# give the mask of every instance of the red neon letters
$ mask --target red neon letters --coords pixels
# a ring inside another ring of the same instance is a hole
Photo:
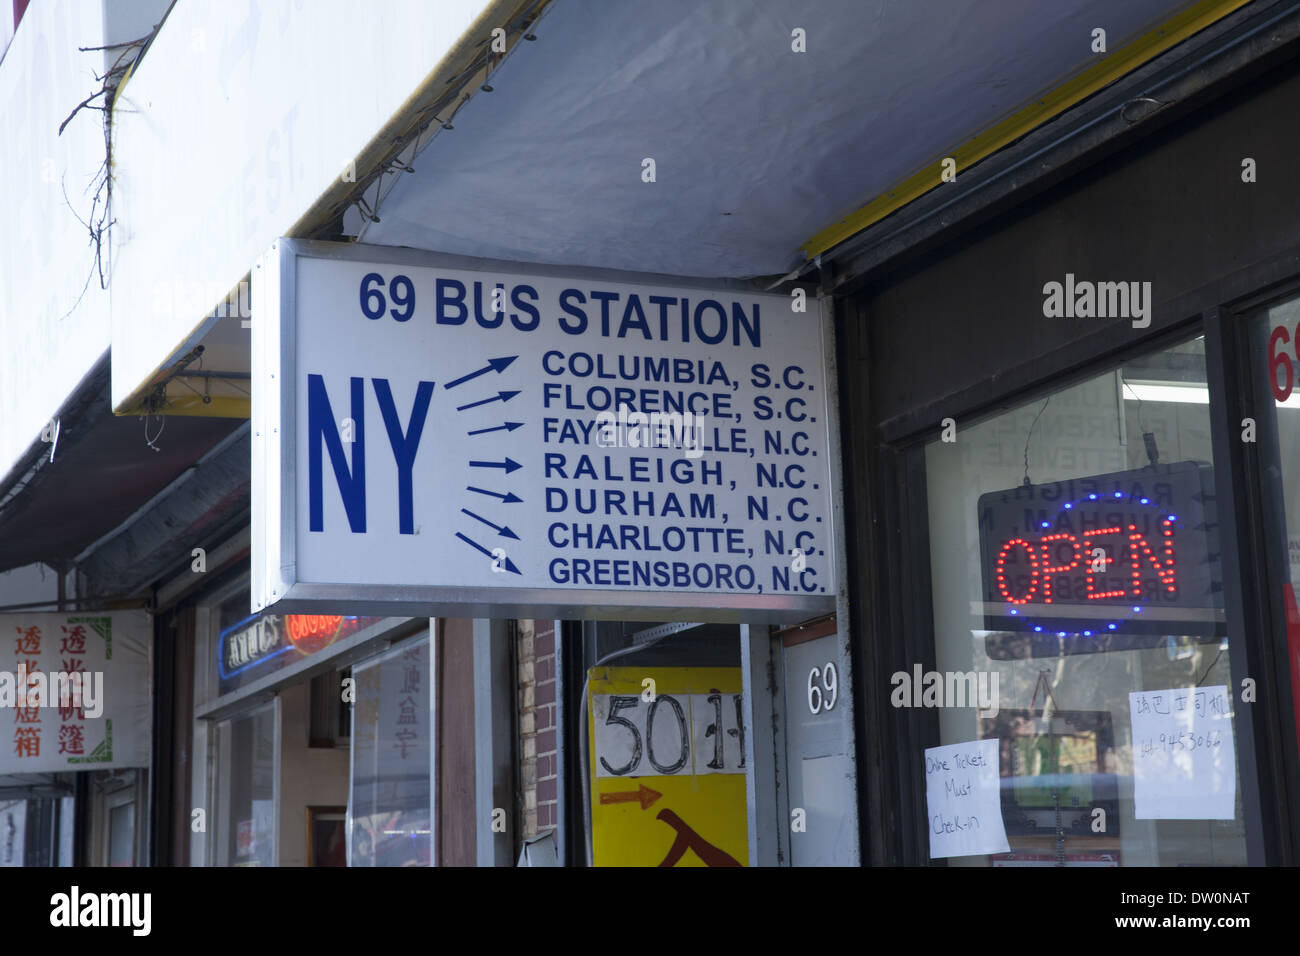
[[[1035,542],[1019,536],[1004,542],[995,559],[995,579],[1000,597],[1011,605],[1024,605],[1036,599],[1047,605],[1055,603],[1053,578],[1083,569],[1084,592],[1088,600],[1122,598],[1137,600],[1143,597],[1142,574],[1144,562],[1153,568],[1158,582],[1171,594],[1177,590],[1175,553],[1172,522],[1165,517],[1161,524],[1160,555],[1134,523],[1104,528],[1079,536],[1068,533],[1045,534]],[[1119,561],[1111,553],[1125,547],[1129,551],[1132,578],[1127,588],[1097,589],[1097,576]],[[1014,592],[1008,576],[1008,558],[1020,564],[1027,559],[1029,585],[1019,594]],[[1103,539],[1119,535],[1123,538],[1117,549],[1113,544],[1109,549]]]

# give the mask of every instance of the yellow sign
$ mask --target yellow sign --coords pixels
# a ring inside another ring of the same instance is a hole
[[[589,769],[595,866],[748,866],[748,847],[743,686],[740,668],[673,668],[597,667],[588,672]]]

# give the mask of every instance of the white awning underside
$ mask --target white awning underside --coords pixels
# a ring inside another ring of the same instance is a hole
[[[491,92],[476,94],[381,200],[378,223],[348,222],[364,242],[499,259],[711,277],[783,275],[804,261],[799,247],[815,233],[1096,61],[1092,30],[1103,27],[1112,53],[1189,4],[1175,0],[771,0],[654,0],[556,0],[535,28],[537,41],[520,43],[493,75]],[[792,52],[792,30],[806,30],[806,53]],[[655,160],[655,183],[641,181],[645,158]]]

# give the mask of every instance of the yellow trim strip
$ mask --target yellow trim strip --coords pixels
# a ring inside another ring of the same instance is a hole
[[[1200,0],[1157,28],[1116,51],[1028,106],[977,135],[966,143],[938,158],[840,221],[821,230],[800,247],[806,257],[811,259],[905,206],[942,183],[942,159],[953,158],[958,172],[968,168],[1172,47],[1245,5],[1252,0]]]

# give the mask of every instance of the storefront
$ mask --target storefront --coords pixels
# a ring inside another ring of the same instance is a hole
[[[707,6],[404,2],[380,21],[342,5],[329,17],[173,4],[125,81],[109,142],[122,221],[95,354],[52,359],[68,387],[23,411],[24,427],[56,409],[40,442],[25,433],[0,506],[4,567],[47,561],[61,573],[55,606],[148,610],[146,742],[130,762],[0,784],[0,860],[214,866],[649,865],[1176,866],[1300,863],[1300,571],[1300,235],[1292,160],[1300,146],[1300,7],[1261,0],[1072,3],[1044,18],[1006,17],[991,4],[952,4],[960,40],[940,59],[915,4],[885,4],[869,31],[854,0],[793,14],[777,1],[722,14]],[[213,129],[240,124],[244,155],[206,149]],[[336,64],[381,50],[386,69],[341,78]],[[6,747],[32,746],[15,713]],[[39,362],[13,380],[57,380]],[[52,324],[39,341],[81,342]]]
[[[189,609],[195,626],[192,792],[190,865],[241,866],[378,866],[429,865],[432,858],[432,697],[429,621],[344,615],[250,615],[247,572],[200,596]]]
[[[1294,864],[1297,845],[1297,616],[1294,590],[1300,493],[1295,390],[1300,287],[1296,181],[1287,171],[1300,134],[1288,120],[1300,107],[1300,74],[1293,61],[1172,102],[1170,120],[1136,143],[1114,142],[1071,179],[987,207],[983,223],[943,231],[920,258],[915,251],[863,268],[863,247],[831,256],[838,278],[850,562],[861,719],[865,859],[882,864],[1145,866]],[[937,764],[956,744],[975,746],[993,765],[981,777],[984,839],[954,851],[951,823],[929,790]]]
[[[100,611],[88,613],[21,610],[0,615],[0,625],[7,635],[0,649],[0,733],[5,741],[0,761],[0,858],[5,866],[134,866],[147,858],[150,771],[153,730],[153,621],[141,610]]]

